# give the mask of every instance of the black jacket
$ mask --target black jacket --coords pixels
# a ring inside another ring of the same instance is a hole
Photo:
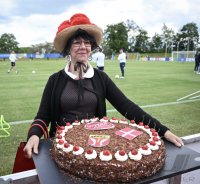
[[[146,124],[148,124],[151,128],[155,128],[158,132],[160,136],[164,136],[162,135],[169,129],[163,125],[156,119],[152,117],[141,109],[141,108],[126,97],[123,93],[114,83],[108,76],[107,74],[94,68],[94,75],[91,79],[93,87],[92,91],[97,95],[98,103],[97,112],[95,116],[101,118],[106,115],[106,98],[115,108],[119,112],[125,117],[130,120],[134,120],[138,123],[142,121]],[[55,134],[57,124],[55,123],[59,121],[60,115],[60,98],[63,89],[65,85],[69,79],[67,78],[64,69],[50,76],[50,77],[45,87],[41,101],[37,115],[34,119],[39,119],[45,122],[48,128],[50,122],[51,123],[50,136],[52,138]],[[37,135],[40,137],[44,134],[39,126],[34,126],[29,130],[28,139],[32,135]],[[44,124],[37,120],[31,124],[40,124],[45,129]]]

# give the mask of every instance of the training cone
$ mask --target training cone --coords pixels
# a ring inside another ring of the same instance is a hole
[[[3,137],[9,137],[10,135],[10,133],[8,131],[10,128],[9,122],[8,124],[4,119],[4,117],[5,116],[1,115],[0,120],[0,138]]]

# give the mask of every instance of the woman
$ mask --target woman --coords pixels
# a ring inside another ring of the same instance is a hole
[[[58,31],[54,40],[54,45],[57,50],[62,53],[65,58],[66,55],[69,61],[65,68],[54,74],[50,77],[45,87],[38,112],[32,124],[28,134],[28,141],[24,149],[30,159],[32,155],[32,151],[37,154],[38,152],[39,139],[43,134],[48,136],[48,130],[47,128],[51,122],[50,137],[54,137],[56,132],[56,126],[65,125],[66,122],[71,122],[85,118],[97,117],[101,118],[106,115],[106,99],[124,116],[129,120],[133,119],[137,122],[143,121],[145,123],[154,128],[159,132],[160,136],[163,136],[177,146],[182,147],[183,143],[181,139],[169,131],[170,130],[159,122],[159,121],[152,117],[127,98],[105,73],[92,67],[88,61],[91,53],[101,43],[103,35],[102,30],[97,26],[91,23],[88,17],[83,14],[76,14],[71,17],[69,21],[65,21],[58,27]]]

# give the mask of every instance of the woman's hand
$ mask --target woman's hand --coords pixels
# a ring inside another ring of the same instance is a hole
[[[166,139],[174,144],[178,147],[180,147],[184,145],[184,144],[181,138],[172,133],[171,131],[167,130],[164,135],[164,136]]]
[[[31,158],[32,156],[32,152],[35,152],[33,153],[38,154],[39,139],[39,137],[35,135],[32,135],[29,139],[26,145],[23,150],[26,154],[27,158]]]

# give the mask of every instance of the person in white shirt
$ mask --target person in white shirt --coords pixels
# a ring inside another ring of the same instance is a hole
[[[99,48],[99,51],[95,54],[95,58],[97,66],[98,69],[102,71],[104,71],[104,64],[105,58],[105,54],[103,53],[101,48]]]
[[[17,69],[16,71],[16,59],[17,61],[16,53],[13,51],[12,51],[9,57],[10,63],[11,61],[11,66],[9,70],[8,69],[8,73],[10,73],[12,69],[15,70],[16,73],[18,73]]]
[[[126,55],[123,50],[124,49],[120,49],[120,53],[118,57],[118,59],[120,63],[120,67],[122,75],[123,76],[119,78],[124,78],[124,70],[126,62]]]

